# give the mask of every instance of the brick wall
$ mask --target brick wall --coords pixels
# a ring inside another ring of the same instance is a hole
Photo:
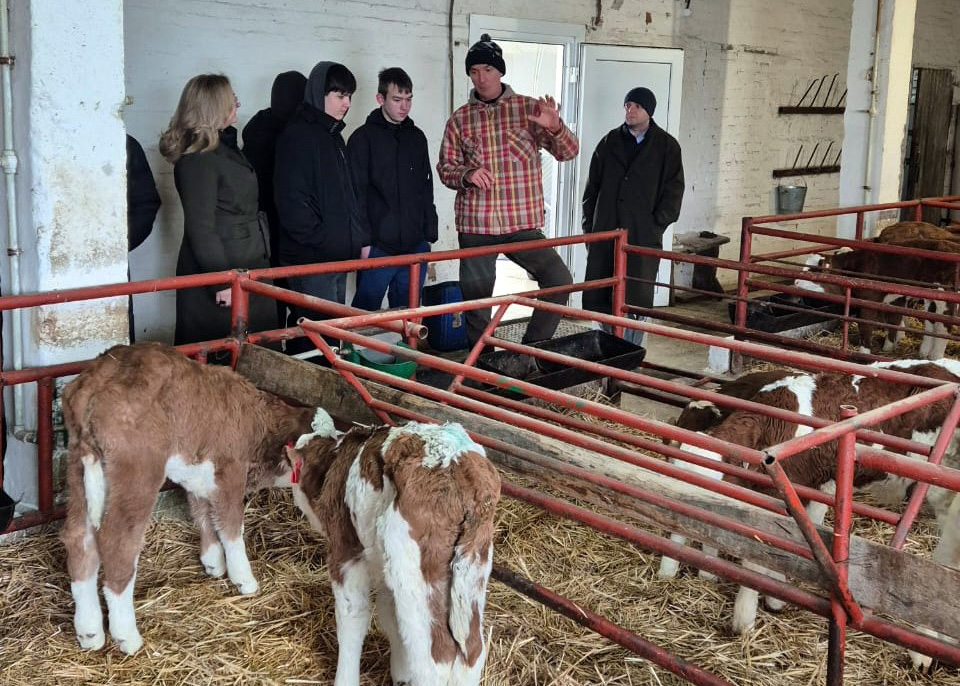
[[[819,142],[818,162],[832,140],[831,159],[842,143],[842,116],[777,115],[778,105],[795,104],[813,79],[839,73],[832,98],[844,91],[852,4],[833,0],[804,0],[792,3],[771,3],[764,0],[693,0],[691,17],[683,17],[681,1],[603,2],[598,26],[597,3],[583,0],[532,0],[528,2],[461,0],[453,17],[455,105],[463,101],[469,85],[462,71],[470,13],[583,24],[590,43],[684,48],[685,62],[680,142],[683,147],[688,190],[677,231],[709,229],[735,238],[722,254],[736,256],[741,216],[774,212],[776,183],[770,171],[791,165],[801,143],[804,147],[801,165]],[[280,4],[241,0],[227,4],[208,0],[176,0],[162,4],[144,0],[125,1],[127,88],[134,101],[124,116],[130,130],[145,145],[159,180],[165,204],[156,234],[133,256],[134,278],[173,274],[181,221],[170,166],[159,158],[155,145],[186,79],[201,71],[222,71],[230,75],[242,104],[240,126],[267,103],[272,77],[292,67],[306,72],[317,60],[330,59],[345,62],[358,76],[359,88],[347,121],[349,134],[375,105],[375,73],[383,66],[398,64],[408,69],[416,84],[413,117],[425,132],[435,157],[450,104],[447,52],[447,2],[436,0],[389,0],[375,5],[354,0],[326,3],[295,0]],[[924,0],[918,25],[917,64],[957,66],[955,0]],[[837,206],[838,175],[807,176],[807,209]],[[441,227],[448,227],[438,247],[454,247],[451,192],[437,185]],[[145,303],[144,317],[157,321],[155,331],[170,331],[172,304],[162,305]],[[833,224],[821,223],[817,230],[833,232]]]

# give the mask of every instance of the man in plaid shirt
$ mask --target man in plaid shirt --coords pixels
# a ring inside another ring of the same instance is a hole
[[[501,81],[506,69],[501,48],[485,33],[466,55],[466,70],[474,86],[468,102],[456,110],[446,124],[437,169],[443,184],[456,191],[455,218],[460,248],[469,248],[543,239],[544,208],[540,148],[545,149],[560,162],[575,158],[579,148],[577,138],[560,119],[556,102],[550,95],[537,99],[519,95]],[[547,247],[506,254],[510,259],[523,268],[544,288],[572,284],[571,274],[554,249]],[[465,300],[485,298],[493,295],[497,253],[460,260],[460,285]],[[560,320],[560,315],[535,310],[523,338],[525,344],[551,338]],[[477,341],[490,320],[490,308],[465,312],[468,338],[471,346]],[[552,303],[567,304],[567,294],[543,297]]]

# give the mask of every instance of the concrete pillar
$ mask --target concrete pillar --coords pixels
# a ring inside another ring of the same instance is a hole
[[[840,206],[894,202],[900,199],[903,150],[905,140],[912,61],[916,0],[854,0],[847,74],[847,91],[840,187]],[[845,219],[838,224],[838,235],[851,238],[854,233],[854,219]],[[883,217],[875,215],[868,217],[868,237],[874,221],[898,217],[898,212],[889,212]]]
[[[120,115],[125,97],[122,0],[105,0],[68,7],[60,0],[31,0],[10,3],[11,47],[16,59],[13,71],[14,144],[20,163],[16,181],[19,233],[16,246],[22,251],[18,273],[12,273],[8,262],[2,266],[2,294],[12,293],[19,278],[21,294],[126,281],[127,263],[124,126]],[[110,345],[127,340],[127,301],[126,297],[24,309],[21,342],[23,366],[45,365],[92,357]],[[33,445],[13,440],[8,447],[5,478],[7,491],[27,504],[35,502],[35,451]],[[34,428],[36,412],[32,388],[28,387],[18,412],[27,429]],[[14,360],[11,321],[17,313],[4,313],[4,363],[8,369]],[[6,395],[9,427],[13,427],[11,392]],[[1,240],[10,246],[5,230]]]

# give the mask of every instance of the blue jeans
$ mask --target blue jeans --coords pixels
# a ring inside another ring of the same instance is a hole
[[[380,311],[384,295],[388,295],[389,308],[405,307],[409,305],[408,295],[409,285],[409,266],[384,267],[357,271],[357,289],[352,303],[353,307],[371,311]],[[428,264],[423,261],[420,265],[419,285],[422,294]],[[430,252],[430,244],[423,240],[410,254]],[[371,246],[369,258],[383,257],[389,254],[375,246]]]
[[[288,285],[291,290],[342,304],[345,303],[346,284],[347,272],[341,272],[328,273],[288,277]],[[299,318],[304,317],[316,320],[324,320],[332,317],[311,309],[291,305],[287,326],[296,326]],[[287,341],[285,349],[288,354],[300,353],[314,348],[313,344],[307,337]],[[327,340],[336,345],[336,341]]]

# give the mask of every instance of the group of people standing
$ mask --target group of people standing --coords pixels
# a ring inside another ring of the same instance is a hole
[[[410,117],[414,85],[404,70],[392,67],[379,72],[377,107],[346,142],[341,134],[356,86],[355,76],[342,64],[320,61],[306,78],[297,72],[280,73],[273,85],[270,108],[257,113],[244,128],[241,152],[235,127],[239,102],[225,75],[199,75],[189,80],[159,147],[162,155],[174,165],[174,178],[184,212],[184,232],[177,265],[177,275],[429,252],[439,233],[433,193],[433,171],[426,137]],[[445,128],[436,167],[442,184],[456,191],[455,218],[460,248],[475,248],[542,239],[544,214],[540,149],[565,162],[580,151],[576,136],[560,118],[556,102],[548,96],[537,99],[517,94],[502,79],[507,70],[500,47],[486,34],[468,50],[464,67],[473,85],[469,101],[450,116]],[[594,152],[584,199],[583,231],[628,228],[630,243],[659,247],[661,233],[678,215],[684,186],[679,144],[651,120],[657,102],[649,89],[636,88],[627,93],[625,123],[606,136]],[[201,287],[177,290],[176,344],[226,336],[230,328],[231,289]],[[409,286],[408,266],[359,270],[354,307],[377,311],[386,295],[391,308],[406,305]],[[535,248],[506,254],[545,288],[571,285],[573,278],[554,248]],[[493,294],[497,253],[460,259],[460,285],[466,301],[488,297]],[[346,299],[346,272],[289,277],[288,288],[343,304]],[[274,329],[280,322],[278,308],[267,298],[250,296],[249,330]],[[536,309],[523,339],[526,344],[552,337],[560,316]],[[612,245],[597,242],[590,247],[587,278],[612,275]],[[474,344],[490,321],[488,309],[465,312],[469,342]],[[610,289],[584,293],[584,307],[610,313]],[[652,305],[652,288],[628,288],[629,304]],[[629,273],[649,279],[649,259],[631,260]],[[319,313],[293,308],[289,322]],[[544,300],[565,304],[567,292],[545,295]]]

